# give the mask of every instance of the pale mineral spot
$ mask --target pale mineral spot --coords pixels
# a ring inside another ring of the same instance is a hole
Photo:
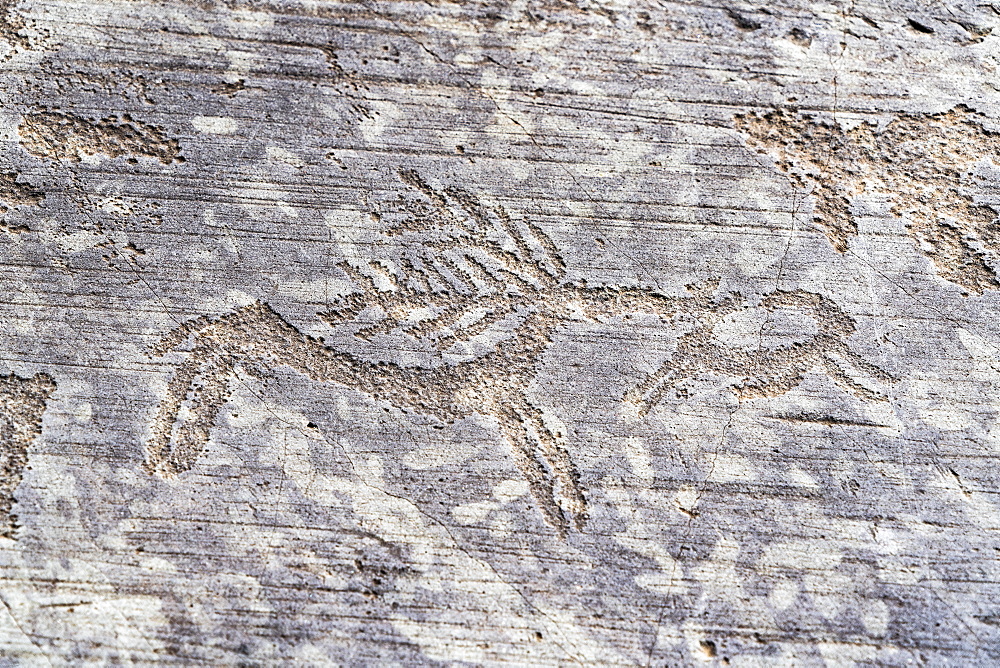
[[[680,339],[677,354],[623,397],[646,414],[678,382],[701,374],[734,377],[733,390],[742,398],[776,396],[797,386],[809,370],[822,369],[843,389],[865,400],[884,400],[885,394],[867,385],[893,382],[888,374],[851,351],[846,342],[855,322],[828,298],[804,291],[774,292],[758,305],[764,319],[791,311],[807,319],[806,337],[768,338],[768,344],[746,347],[725,345],[712,335],[718,323],[749,308],[741,294],[717,295],[718,282],[690,287],[688,297],[665,296],[647,288],[594,286],[568,280],[566,266],[552,238],[531,220],[515,221],[502,206],[484,204],[475,194],[460,188],[435,188],[415,171],[401,170],[398,177],[408,188],[406,195],[371,212],[401,249],[391,261],[342,261],[339,266],[357,289],[319,317],[335,328],[346,328],[363,341],[399,335],[437,355],[437,364],[410,367],[393,362],[364,360],[300,332],[266,304],[256,302],[217,319],[203,317],[186,323],[162,340],[158,353],[179,350],[186,352],[161,402],[147,447],[147,469],[167,477],[190,469],[206,446],[217,415],[230,395],[229,381],[237,365],[255,376],[284,364],[317,381],[329,382],[364,392],[379,401],[435,418],[448,425],[475,412],[495,421],[546,521],[564,536],[573,524],[582,531],[587,513],[586,495],[562,434],[552,431],[528,393],[555,333],[573,321],[605,322],[626,314],[651,314],[667,324],[678,313],[694,314],[701,324]],[[444,353],[466,349],[473,342],[487,348],[469,361],[447,362]]]
[[[55,382],[49,375],[41,373],[26,379],[14,375],[0,376],[0,537],[12,538],[17,527],[15,515],[11,512],[14,501],[14,493],[22,478],[23,472],[28,460],[28,449],[41,432],[42,416],[46,406],[46,401],[55,388]]]
[[[198,116],[191,119],[191,122],[195,129],[202,133],[211,134],[232,134],[238,127],[235,119],[229,117],[213,116]]]
[[[808,189],[816,199],[813,218],[839,252],[847,252],[849,240],[859,232],[851,206],[855,198],[874,195],[889,199],[892,213],[903,218],[920,251],[932,260],[939,275],[974,293],[1000,288],[996,273],[1000,263],[1000,230],[995,209],[977,201],[973,180],[968,175],[976,162],[987,159],[995,160],[1000,151],[1000,134],[982,126],[989,119],[962,105],[939,114],[899,114],[881,129],[866,121],[847,131],[837,123],[821,121],[809,115],[783,111],[735,116],[735,128],[747,136],[747,145],[773,157],[777,166],[797,189]]]

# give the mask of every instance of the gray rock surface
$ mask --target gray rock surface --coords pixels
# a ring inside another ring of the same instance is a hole
[[[995,665],[1000,659],[1000,399],[1000,28],[1000,6],[984,2],[642,2],[571,0],[385,2],[381,0],[0,0],[0,664],[683,665]]]

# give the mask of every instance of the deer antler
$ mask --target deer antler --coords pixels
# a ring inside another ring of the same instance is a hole
[[[339,266],[360,291],[345,297],[336,307],[319,315],[331,325],[340,325],[357,318],[366,307],[378,308],[382,313],[380,321],[358,328],[354,335],[366,340],[396,331],[430,340],[439,351],[478,336],[539,296],[543,290],[554,288],[565,275],[565,265],[551,239],[535,223],[516,223],[502,207],[486,205],[468,190],[452,187],[439,190],[432,187],[414,170],[399,170],[399,179],[424,198],[416,203],[409,201],[395,207],[406,214],[386,231],[387,235],[406,238],[409,251],[397,260],[392,270],[374,260],[366,264],[341,262]],[[384,210],[378,218],[389,218]],[[413,313],[422,312],[416,321]]]

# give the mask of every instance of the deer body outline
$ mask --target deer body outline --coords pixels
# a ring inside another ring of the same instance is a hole
[[[739,293],[716,298],[717,282],[689,287],[689,297],[668,296],[642,287],[593,286],[568,280],[565,265],[549,235],[531,221],[515,222],[501,206],[487,206],[468,191],[456,188],[434,189],[417,172],[401,170],[398,177],[415,195],[378,212],[377,219],[399,218],[385,233],[408,242],[393,261],[341,262],[339,266],[358,289],[318,316],[332,327],[354,327],[354,336],[369,341],[381,335],[404,334],[434,350],[445,351],[497,330],[505,322],[510,328],[488,351],[469,360],[423,367],[365,360],[298,331],[267,304],[257,302],[215,319],[203,317],[185,323],[163,339],[155,351],[160,355],[187,347],[155,416],[146,450],[148,471],[169,477],[190,469],[207,443],[218,413],[230,395],[229,381],[238,365],[256,376],[283,364],[315,381],[332,383],[362,391],[375,399],[449,423],[477,413],[495,421],[546,522],[564,537],[573,525],[582,531],[588,509],[580,477],[560,434],[554,433],[527,394],[554,333],[569,321],[606,319],[625,314],[649,314],[667,321],[682,312],[696,314],[698,325],[679,339],[678,353],[624,396],[645,415],[676,382],[705,371],[740,378],[732,387],[741,398],[784,393],[801,382],[805,372],[818,367],[827,371],[839,386],[865,400],[884,398],[852,377],[859,375],[890,383],[888,374],[854,354],[843,340],[854,331],[854,321],[826,297],[803,291],[776,291],[762,300],[759,309],[797,308],[810,310],[819,322],[818,333],[806,342],[772,350],[734,351],[713,339],[713,328],[722,318],[750,306]]]

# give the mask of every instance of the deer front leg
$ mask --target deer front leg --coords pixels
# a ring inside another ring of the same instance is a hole
[[[586,503],[579,482],[579,475],[566,450],[545,425],[540,410],[530,404],[519,389],[496,398],[494,415],[499,423],[502,435],[512,448],[515,462],[528,483],[533,496],[546,521],[557,530],[561,537],[565,537],[570,528],[570,517],[578,530],[582,530],[586,517]]]

